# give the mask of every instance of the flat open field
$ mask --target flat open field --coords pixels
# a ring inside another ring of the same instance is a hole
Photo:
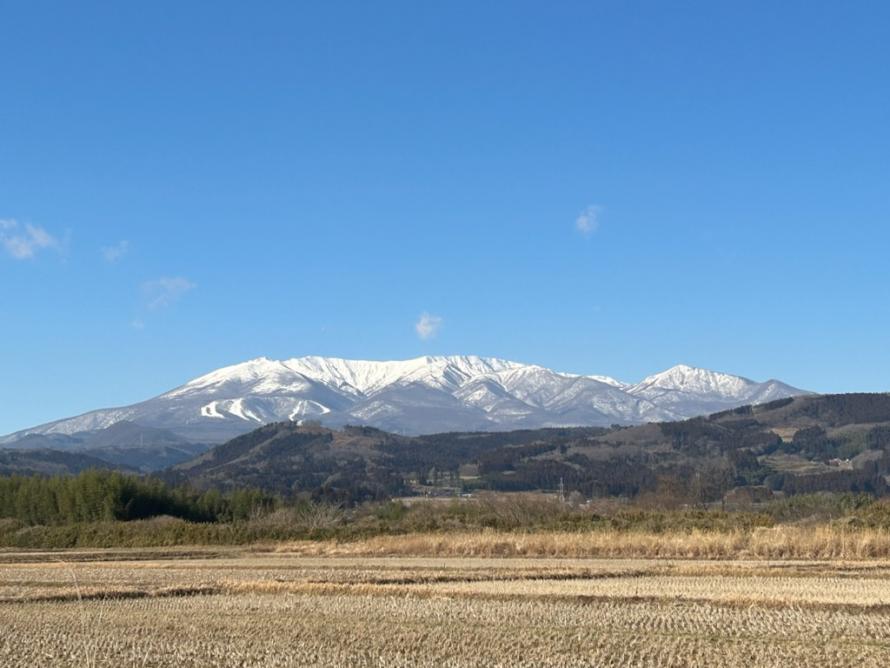
[[[890,665],[890,561],[724,561],[604,559],[304,556],[292,553],[226,549],[96,550],[73,552],[0,552],[0,666],[605,666],[747,666],[829,665],[865,667]]]

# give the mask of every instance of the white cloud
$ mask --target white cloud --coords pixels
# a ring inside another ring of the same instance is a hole
[[[23,225],[12,219],[0,220],[0,245],[12,258],[20,260],[31,259],[41,250],[50,248],[59,249],[60,245],[57,239],[42,227],[27,223]]]
[[[129,251],[129,241],[123,240],[112,246],[104,247],[101,250],[103,256],[106,262],[111,263],[115,263],[121,260]]]
[[[197,287],[194,283],[183,277],[161,277],[161,278],[143,283],[142,287],[148,309],[155,310],[172,305],[186,293]]]
[[[576,217],[575,226],[579,233],[586,237],[590,236],[598,230],[600,223],[600,217],[602,213],[602,207],[595,205],[589,205]]]
[[[418,320],[415,324],[415,329],[417,334],[420,339],[425,340],[432,338],[437,334],[442,325],[443,321],[441,317],[424,312],[420,316]]]

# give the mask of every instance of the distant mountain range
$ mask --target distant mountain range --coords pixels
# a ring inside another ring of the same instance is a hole
[[[757,382],[738,376],[680,365],[631,384],[604,376],[563,373],[535,365],[475,356],[444,356],[380,362],[309,356],[282,361],[260,358],[211,372],[159,396],[130,406],[99,410],[45,424],[0,438],[0,447],[31,447],[91,451],[97,448],[147,446],[166,447],[194,452],[193,444],[221,443],[272,421],[317,421],[327,426],[366,425],[401,434],[420,434],[452,431],[493,431],[552,427],[626,425],[682,419],[751,404],[809,393],[776,380]],[[130,426],[121,433],[101,433],[121,423]],[[138,428],[155,430],[138,436]]]
[[[0,445],[0,474],[5,474],[17,467],[43,472],[49,468],[34,465],[36,457],[45,464],[58,463],[74,471],[96,467],[97,460],[107,467],[144,472],[155,471],[187,460],[205,451],[209,445],[191,443],[167,430],[143,426],[127,421],[119,421],[105,428],[68,434],[59,432],[37,433],[27,433],[16,439]]]
[[[588,497],[646,497],[650,503],[691,504],[723,502],[743,505],[769,499],[779,492],[785,495],[819,492],[886,494],[890,484],[890,394],[804,395],[726,410],[709,416],[626,427],[585,427],[463,432],[405,436],[361,425],[334,429],[311,422],[300,425],[290,420],[267,424],[215,447],[182,444],[168,432],[120,422],[105,430],[68,435],[33,435],[20,440],[18,448],[0,449],[0,475],[55,475],[97,468],[112,468],[130,473],[151,470],[162,480],[200,490],[255,488],[286,496],[297,495],[344,505],[409,495],[447,496],[478,491],[563,491]]]

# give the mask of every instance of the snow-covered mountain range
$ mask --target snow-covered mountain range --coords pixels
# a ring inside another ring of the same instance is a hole
[[[103,429],[122,421],[168,430],[193,442],[218,443],[272,421],[318,420],[327,425],[361,424],[406,434],[477,430],[503,430],[557,426],[629,424],[681,419],[749,404],[808,393],[775,380],[756,382],[742,377],[681,365],[630,384],[609,377],[561,373],[540,366],[473,356],[424,357],[402,361],[360,361],[310,356],[281,361],[259,358],[211,372],[159,396],[131,406],[93,411],[79,416],[55,421],[0,438],[0,444],[9,444],[28,434],[72,434]]]

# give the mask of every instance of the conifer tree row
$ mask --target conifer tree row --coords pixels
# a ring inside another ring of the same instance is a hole
[[[0,518],[13,518],[30,525],[69,524],[83,522],[143,519],[163,515],[167,515],[194,521],[234,521],[247,519],[259,510],[272,508],[278,500],[257,490],[241,489],[225,495],[216,490],[199,493],[184,487],[169,487],[157,479],[131,476],[112,471],[90,470],[74,476],[43,477],[37,476],[15,476],[0,478]]]

